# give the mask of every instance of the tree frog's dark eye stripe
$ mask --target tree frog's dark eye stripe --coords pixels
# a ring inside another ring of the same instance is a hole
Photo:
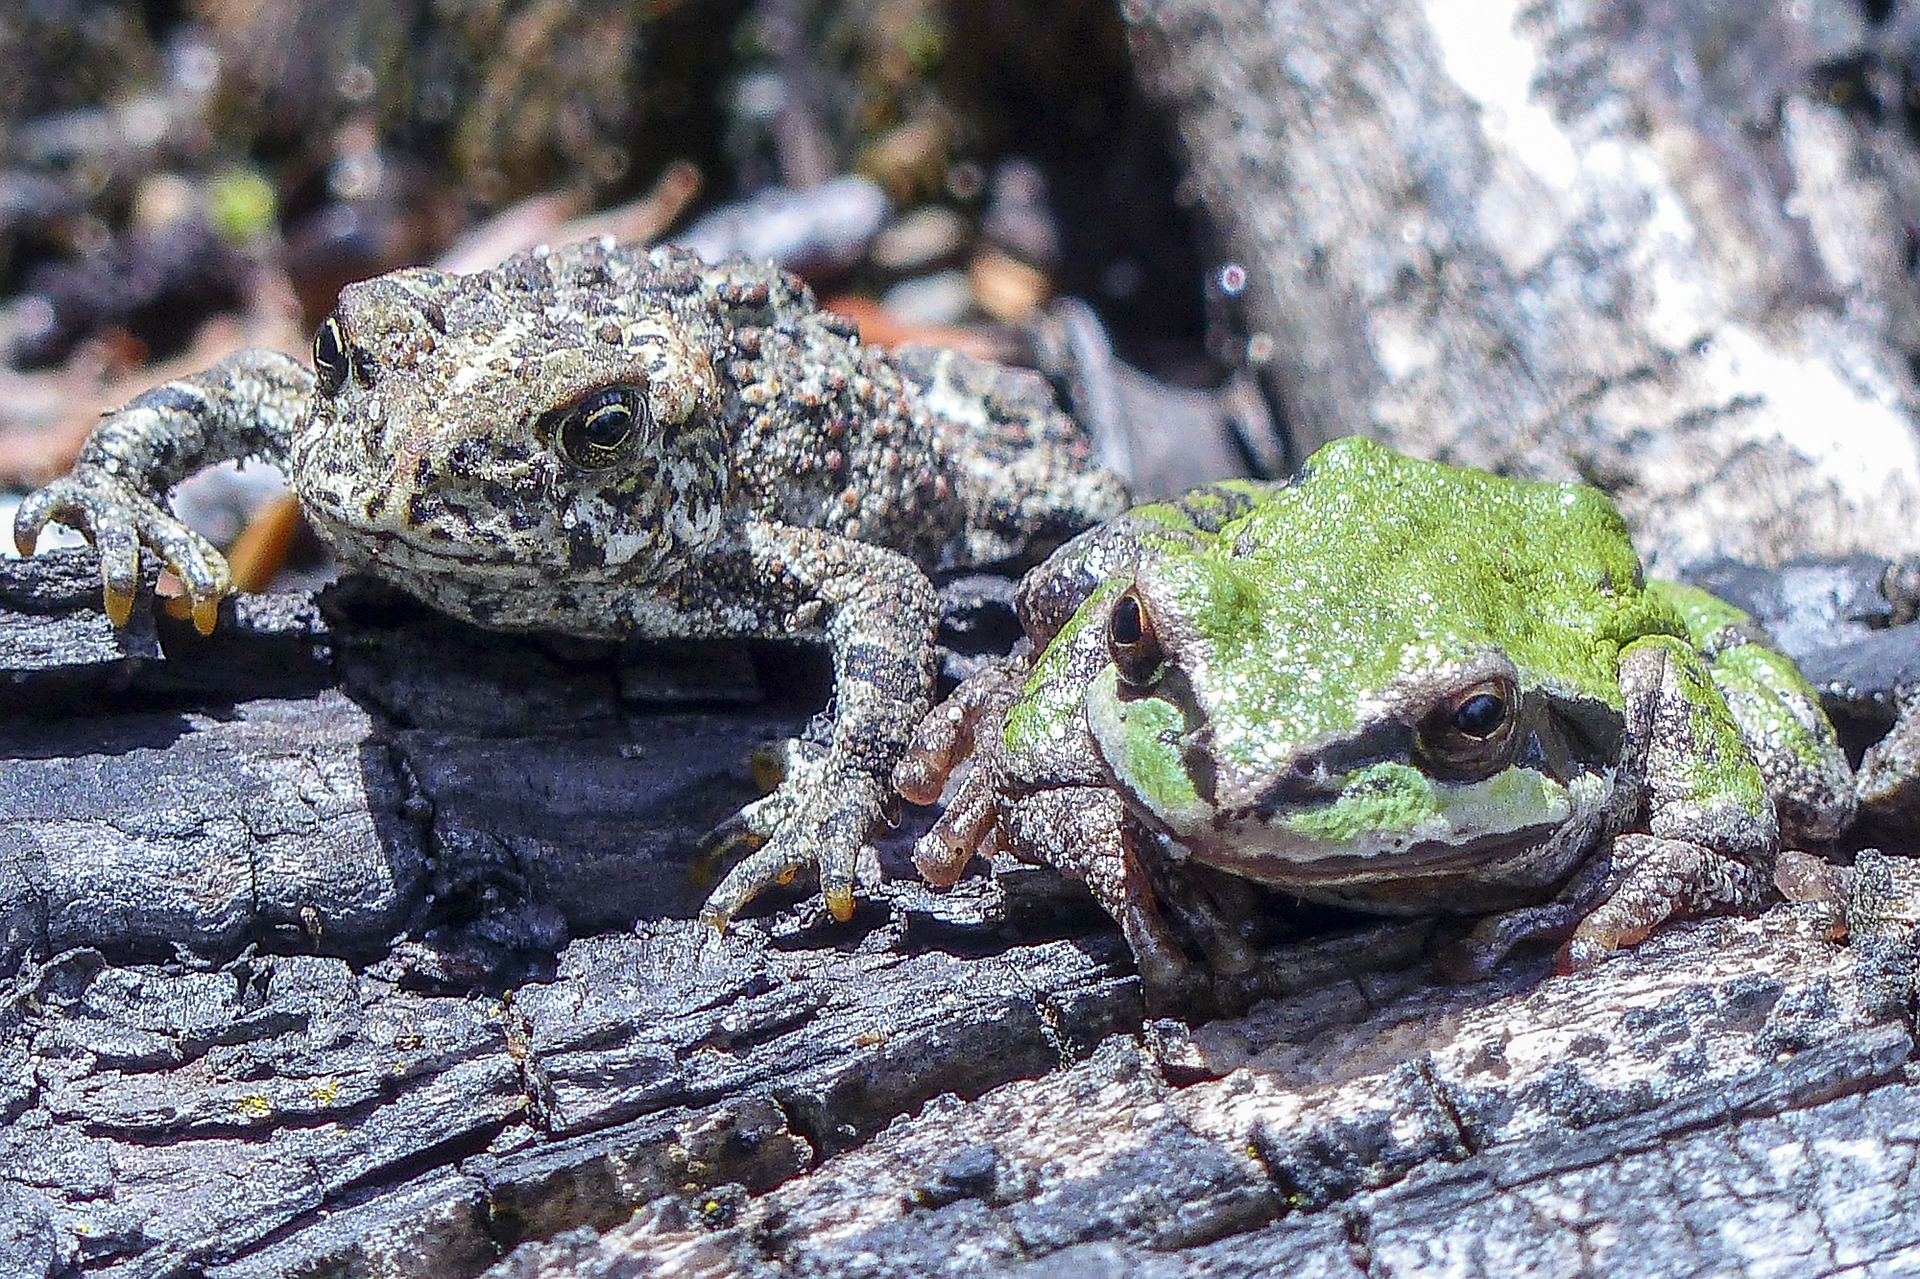
[[[344,385],[351,372],[351,361],[343,329],[336,316],[329,315],[316,332],[313,345],[313,360],[320,392],[328,397],[337,394]]]

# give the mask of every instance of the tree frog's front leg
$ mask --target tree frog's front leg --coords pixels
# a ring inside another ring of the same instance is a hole
[[[1630,644],[1621,654],[1620,673],[1630,754],[1642,752],[1644,799],[1631,833],[1618,835],[1611,851],[1611,872],[1600,902],[1576,927],[1562,957],[1569,967],[1586,966],[1613,950],[1635,944],[1666,919],[1752,908],[1770,892],[1780,830],[1767,783],[1726,701],[1700,655],[1683,639],[1653,635]]]
[[[22,555],[31,554],[43,525],[52,520],[78,528],[94,544],[100,556],[106,613],[117,626],[128,621],[138,583],[140,546],[154,549],[187,587],[196,627],[204,634],[212,632],[220,600],[232,590],[228,565],[219,551],[173,516],[167,506],[170,488],[197,471],[220,461],[250,457],[281,463],[313,395],[314,375],[290,356],[267,350],[246,350],[227,357],[206,370],[153,388],[107,416],[90,434],[71,473],[26,498],[16,514],[13,538]]]
[[[941,705],[924,717],[893,774],[894,788],[911,803],[930,805],[939,802],[953,773],[964,763],[971,761],[962,783],[931,830],[915,843],[914,861],[923,878],[934,887],[952,887],[976,853],[990,853],[998,829],[997,762],[1005,719],[1032,667],[1031,648],[1022,640],[1010,656],[989,664],[965,679]]]
[[[934,637],[939,611],[933,585],[913,563],[895,552],[814,529],[755,522],[748,529],[749,563],[762,592],[790,596],[791,612],[771,634],[786,634],[824,627],[833,656],[836,719],[830,748],[822,756],[791,747],[788,775],[771,795],[744,810],[735,823],[741,834],[765,842],[722,879],[703,908],[701,918],[721,927],[755,894],[804,865],[817,865],[824,901],[837,920],[851,917],[856,857],[871,826],[882,813],[890,775],[930,702],[935,672]]]

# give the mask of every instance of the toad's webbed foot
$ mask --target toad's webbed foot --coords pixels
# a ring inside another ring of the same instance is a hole
[[[869,828],[882,812],[884,794],[876,779],[835,769],[830,751],[793,739],[785,744],[782,764],[783,778],[771,793],[743,808],[708,837],[707,845],[716,856],[741,845],[753,850],[729,871],[704,904],[699,918],[720,929],[751,899],[770,886],[789,882],[800,868],[816,867],[828,911],[842,923],[851,917],[854,908],[853,887],[857,858]]]
[[[106,612],[116,626],[128,623],[138,585],[140,552],[142,545],[156,552],[187,588],[196,627],[203,635],[213,631],[220,600],[232,590],[227,560],[209,541],[188,527],[126,479],[82,462],[67,476],[53,482],[24,499],[15,516],[14,541],[22,555],[31,554],[42,528],[50,521],[68,525],[82,532],[99,552]]]
[[[713,890],[700,917],[720,928],[759,891],[808,865],[817,866],[825,902],[836,920],[851,918],[856,861],[867,832],[885,809],[888,779],[925,711],[934,680],[933,641],[939,608],[930,581],[909,561],[895,552],[816,530],[758,522],[748,527],[752,571],[771,600],[785,603],[772,634],[800,631],[797,619],[816,617],[833,652],[835,699],[833,737],[826,747],[792,742],[786,750],[783,779],[770,795],[746,808],[716,834],[726,842],[759,845]]]

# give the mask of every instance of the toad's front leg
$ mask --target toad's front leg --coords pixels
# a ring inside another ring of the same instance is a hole
[[[29,496],[17,511],[13,536],[22,555],[30,554],[45,523],[55,521],[77,527],[95,546],[100,556],[106,612],[116,625],[124,625],[130,615],[138,580],[140,546],[154,550],[187,587],[196,627],[204,634],[212,631],[220,600],[232,590],[228,565],[219,551],[173,516],[166,505],[171,487],[199,470],[220,461],[254,456],[280,463],[312,397],[314,374],[287,355],[265,349],[238,352],[205,370],[152,389],[110,414],[90,433],[71,473]]]
[[[933,585],[913,563],[894,551],[816,530],[756,522],[748,527],[749,562],[760,594],[791,606],[773,634],[789,634],[824,628],[834,665],[835,720],[831,746],[822,756],[790,748],[788,775],[771,795],[744,810],[733,824],[739,834],[765,842],[724,877],[702,909],[701,919],[721,927],[759,891],[806,865],[817,866],[823,896],[833,917],[844,921],[852,914],[855,862],[869,829],[882,812],[891,773],[930,702],[935,672],[934,636],[939,611]]]

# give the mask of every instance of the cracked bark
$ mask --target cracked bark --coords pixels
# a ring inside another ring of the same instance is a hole
[[[1920,1267],[1911,1178],[1915,871],[1905,858],[1865,859],[1846,946],[1831,941],[1832,912],[1806,905],[1675,929],[1592,973],[1554,979],[1536,954],[1471,987],[1439,984],[1421,958],[1429,926],[1331,917],[1266,961],[1279,996],[1237,1022],[1145,1024],[1123,945],[1103,916],[1047,874],[1014,868],[940,896],[901,878],[870,886],[849,927],[788,903],[717,938],[690,921],[700,888],[686,876],[692,835],[747,793],[745,753],[815,709],[750,693],[819,679],[794,653],[676,654],[485,636],[362,585],[335,589],[323,614],[302,600],[256,600],[211,644],[163,619],[147,637],[99,632],[84,552],[0,566],[0,653],[18,627],[64,639],[8,674],[1,798],[0,1274],[125,1276],[779,1274],[1147,1275],[1690,1272],[1802,1255],[1811,1269]],[[259,864],[258,908],[237,911],[209,860]],[[95,812],[89,842],[58,837],[81,810]],[[880,850],[897,874],[908,829]]]

